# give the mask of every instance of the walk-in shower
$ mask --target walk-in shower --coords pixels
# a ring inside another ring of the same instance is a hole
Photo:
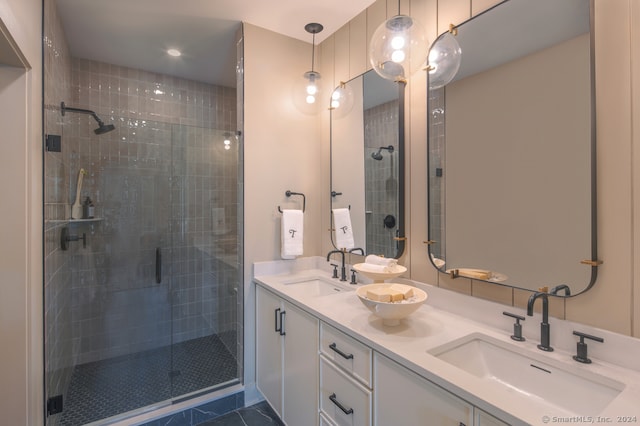
[[[44,127],[47,138],[57,142],[44,146],[44,335],[46,426],[105,424],[199,396],[206,400],[211,392],[219,397],[239,390],[243,372],[242,199],[242,138],[237,120],[238,99],[235,88],[76,57],[70,52],[54,0],[45,0]],[[85,219],[71,218],[71,206],[76,197],[79,170],[85,170],[79,199],[92,204],[94,213]]]
[[[63,398],[63,412],[52,411],[47,420],[48,425],[81,425],[170,403],[175,400],[238,383],[242,366],[239,332],[239,223],[237,188],[238,144],[225,149],[223,130],[114,116],[117,130],[95,138],[94,143],[82,143],[91,133],[89,118],[67,115],[62,123],[62,153],[46,153],[45,171],[48,176],[67,169],[62,176],[75,177],[79,167],[87,170],[81,197],[90,196],[95,204],[95,218],[72,220],[65,217],[47,220],[46,235],[52,235],[45,269],[48,279],[45,299],[47,330],[47,391],[49,403],[55,405],[53,398]],[[61,179],[46,187],[47,199],[63,193],[68,200],[75,198],[75,186]],[[73,234],[84,235],[85,244],[70,242],[66,251],[52,246],[60,239],[54,237],[67,228]]]

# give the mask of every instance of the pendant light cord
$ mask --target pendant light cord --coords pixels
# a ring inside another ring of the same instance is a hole
[[[312,36],[312,66],[311,70],[312,72],[314,71],[315,55],[315,33],[313,33]]]

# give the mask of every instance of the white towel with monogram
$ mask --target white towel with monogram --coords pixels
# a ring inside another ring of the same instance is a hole
[[[354,238],[350,216],[350,212],[348,208],[338,208],[332,210],[333,212],[335,239],[335,244],[338,249],[342,250],[344,249],[349,250],[355,247]]]
[[[281,257],[284,259],[292,259],[303,254],[303,214],[302,210],[293,210],[286,209],[282,210],[281,231],[281,239],[282,243],[281,248]]]

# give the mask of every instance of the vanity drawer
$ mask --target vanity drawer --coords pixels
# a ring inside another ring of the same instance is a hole
[[[368,347],[331,326],[325,323],[321,323],[320,332],[320,350],[322,354],[366,385],[371,389],[372,350]]]
[[[332,422],[340,426],[367,426],[371,425],[371,407],[372,395],[371,391],[353,379],[341,370],[336,367],[322,355],[320,357],[320,412]]]

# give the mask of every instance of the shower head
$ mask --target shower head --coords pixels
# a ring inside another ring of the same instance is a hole
[[[115,129],[115,126],[112,124],[105,125],[100,119],[97,119],[99,126],[98,128],[93,131],[97,135],[103,135],[101,134],[107,133]]]
[[[72,112],[86,114],[91,115],[95,119],[99,126],[98,128],[94,130],[94,134],[101,135],[111,131],[115,129],[115,126],[112,124],[105,125],[103,121],[99,118],[95,112],[90,110],[77,108],[67,107],[64,102],[61,102],[61,113],[63,117],[67,111]]]
[[[383,159],[383,155],[381,153],[382,150],[387,150],[390,154],[394,152],[394,147],[391,145],[390,145],[386,147],[380,147],[377,152],[371,154],[371,157],[374,159],[379,161]]]

